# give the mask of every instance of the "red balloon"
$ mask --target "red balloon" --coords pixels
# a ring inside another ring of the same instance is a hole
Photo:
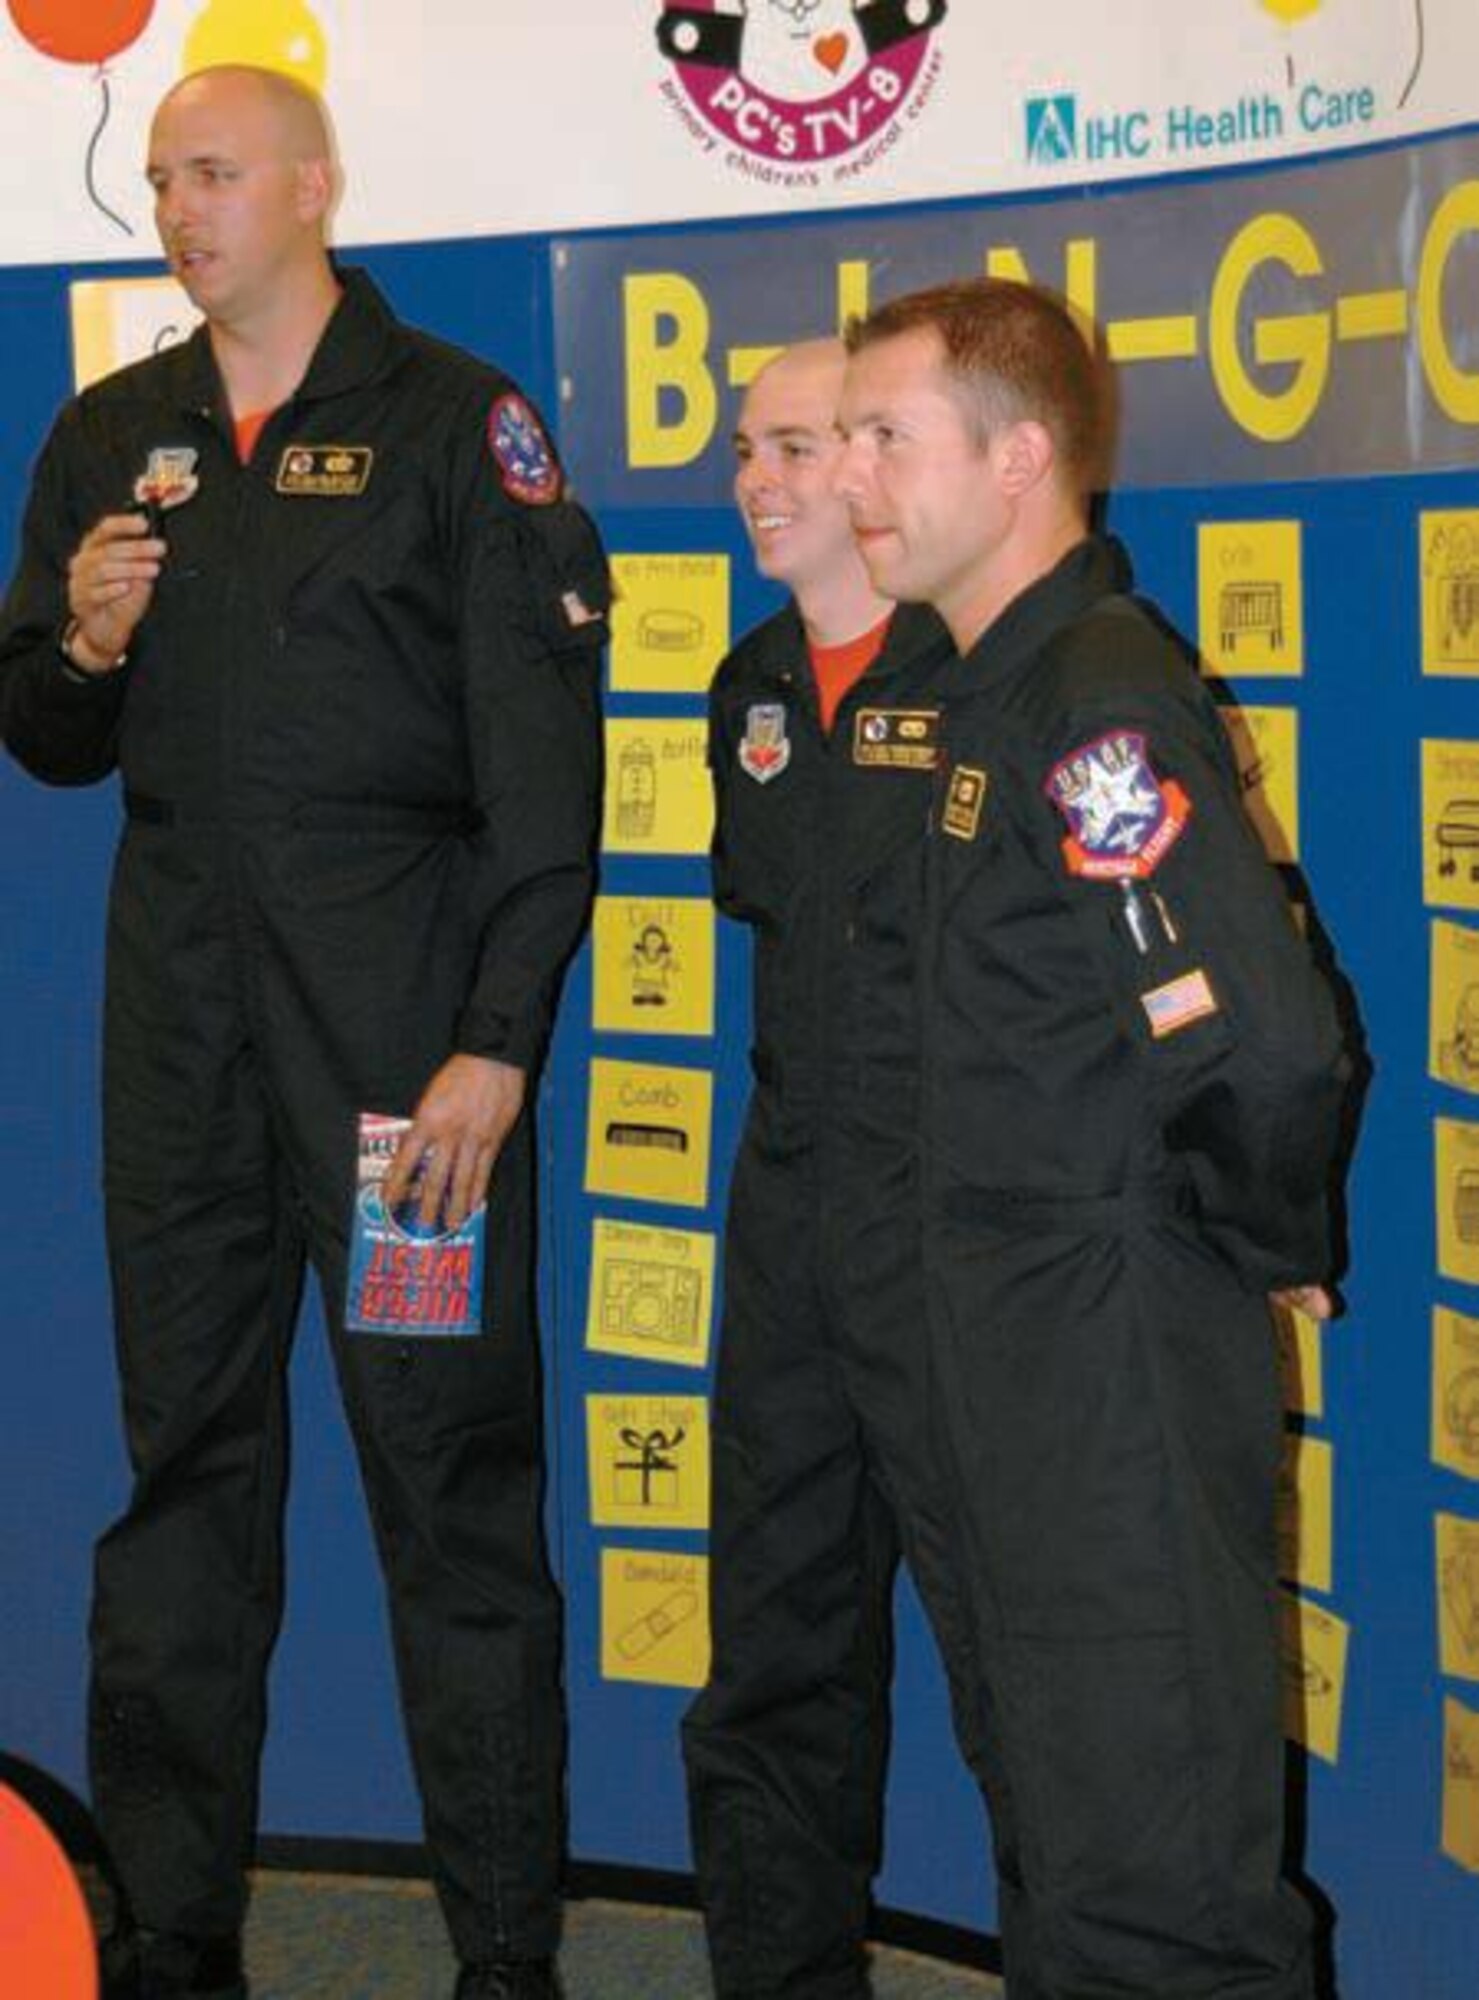
[[[60,1845],[40,1818],[15,1792],[0,1784],[0,1990],[7,1995],[46,1996],[46,2000],[95,2000],[98,1990],[98,1970],[91,1925],[82,1892]]]
[[[20,33],[42,54],[59,61],[81,64],[101,64],[133,43],[142,32],[154,9],[154,0],[7,0],[8,9]]]

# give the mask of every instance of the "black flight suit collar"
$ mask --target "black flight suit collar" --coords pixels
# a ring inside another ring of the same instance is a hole
[[[367,273],[352,269],[336,273],[344,289],[314,352],[304,378],[291,400],[299,404],[331,397],[389,374],[405,350],[407,335]],[[168,351],[168,375],[164,397],[186,414],[205,416],[219,427],[230,423],[228,402],[215,360],[207,326],[201,324],[187,341]]]
[[[1068,551],[1057,564],[1012,600],[968,651],[941,675],[940,694],[948,701],[999,686],[1036,657],[1045,642],[1106,595],[1129,589],[1131,578],[1129,559],[1121,544],[1111,539],[1091,534]]]

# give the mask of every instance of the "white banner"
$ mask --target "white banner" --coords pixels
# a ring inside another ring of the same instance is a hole
[[[1041,7],[995,0],[432,0],[422,8],[391,0],[6,0],[0,11],[0,264],[142,258],[154,250],[143,164],[153,103],[185,70],[224,59],[272,63],[322,86],[334,113],[347,175],[337,234],[345,242],[416,240],[761,215],[1074,185],[1278,158],[1430,132],[1479,119],[1479,5],[1471,0],[1079,0]]]

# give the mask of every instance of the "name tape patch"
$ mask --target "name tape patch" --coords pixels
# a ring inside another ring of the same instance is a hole
[[[934,770],[939,752],[939,710],[863,708],[854,719],[853,762],[859,766],[878,768]]]
[[[275,490],[282,494],[302,497],[335,498],[357,497],[366,491],[374,459],[373,447],[335,444],[289,444],[283,449],[275,479]]]

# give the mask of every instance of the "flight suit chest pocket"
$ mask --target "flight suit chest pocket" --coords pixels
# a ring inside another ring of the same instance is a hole
[[[282,595],[295,609],[318,610],[348,588],[356,597],[415,602],[446,617],[450,601],[446,566],[440,557],[422,497],[411,482],[384,477],[363,491],[332,495],[273,491],[270,516],[263,524],[264,545],[270,552]]]
[[[933,797],[929,807],[929,870],[934,899],[946,911],[964,894],[988,901],[1031,873],[1007,851],[1015,846],[1001,785],[984,763],[952,759],[936,774]]]
[[[791,706],[783,700],[738,701],[725,711],[712,747],[719,802],[717,844],[730,891],[749,910],[774,914],[789,906],[815,836],[813,813],[815,791],[799,768]]]

